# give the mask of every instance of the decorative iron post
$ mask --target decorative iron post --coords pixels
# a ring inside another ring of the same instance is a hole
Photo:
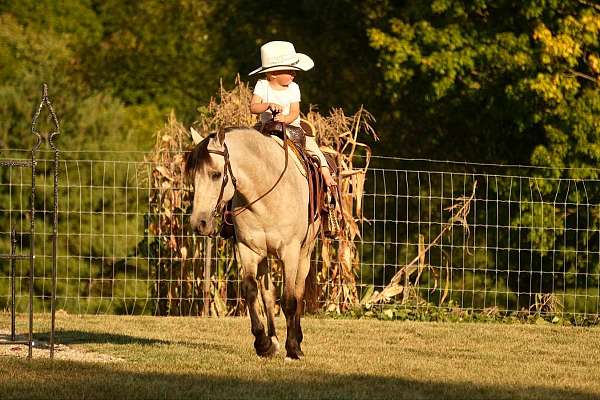
[[[33,342],[33,308],[35,268],[35,213],[37,158],[37,154],[43,138],[36,128],[42,108],[47,107],[54,125],[54,129],[49,135],[49,144],[54,152],[54,206],[53,210],[52,257],[51,317],[50,342],[50,358],[54,357],[55,314],[57,254],[58,193],[58,151],[54,143],[55,136],[59,134],[59,123],[48,97],[48,88],[45,82],[42,88],[42,97],[39,105],[33,117],[31,125],[31,132],[36,136],[36,141],[31,150],[29,160],[22,159],[0,160],[0,166],[12,168],[21,167],[31,167],[31,184],[30,207],[29,211],[31,220],[29,232],[30,238],[28,255],[16,254],[16,232],[11,226],[10,245],[10,254],[0,254],[0,259],[8,259],[10,263],[10,269],[11,305],[10,309],[11,319],[11,332],[9,341],[0,343],[10,345],[19,344],[28,345],[28,358],[32,359]],[[15,260],[29,260],[28,328],[27,341],[17,340],[16,331],[16,321]]]

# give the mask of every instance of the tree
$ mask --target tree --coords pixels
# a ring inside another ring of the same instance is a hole
[[[534,163],[560,166],[565,165],[556,152],[560,147],[556,132],[558,120],[569,130],[576,128],[586,137],[599,131],[593,127],[594,98],[598,97],[597,69],[598,45],[598,6],[576,1],[521,2],[509,1],[475,1],[437,0],[431,3],[409,2],[398,5],[381,2],[378,16],[369,32],[372,46],[379,51],[379,60],[384,73],[385,92],[395,109],[395,120],[401,129],[400,142],[411,143],[408,147],[413,153],[474,161]],[[564,161],[574,155],[563,153]]]

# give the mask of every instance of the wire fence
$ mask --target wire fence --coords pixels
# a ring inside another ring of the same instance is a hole
[[[450,211],[459,198],[468,197],[475,183],[477,187],[467,221],[468,229],[454,229],[425,254],[421,277],[413,288],[422,304],[447,305],[491,313],[502,311],[553,313],[568,313],[580,315],[598,314],[600,303],[598,208],[598,179],[545,178],[516,174],[491,174],[421,170],[373,169],[369,171],[373,189],[365,195],[365,203],[370,203],[367,212],[368,224],[363,225],[361,284],[378,288],[381,281],[385,282],[419,253],[419,242],[429,243],[436,237],[452,215]],[[419,301],[410,304],[419,305]]]
[[[386,300],[405,307],[455,307],[488,313],[513,312],[566,313],[587,316],[600,313],[600,183],[599,179],[551,178],[551,171],[487,165],[487,174],[474,164],[444,165],[433,162],[381,158],[375,164],[387,166],[369,168],[362,200],[363,218],[353,277],[358,303],[368,304],[373,295],[382,292],[399,273],[405,272],[396,295]],[[171,238],[157,231],[153,220],[152,163],[137,160],[127,161],[127,154],[87,154],[67,153],[61,162],[59,189],[57,307],[70,313],[153,314],[199,315],[208,312],[217,315],[240,312],[240,284],[230,245],[221,239],[209,246],[210,240],[193,236],[185,222],[171,230],[199,245],[184,255],[168,250]],[[35,310],[43,312],[49,311],[51,257],[52,185],[51,160],[38,162],[36,220]],[[0,251],[9,251],[11,229],[24,233],[29,225],[30,176],[19,170],[4,169],[0,177]],[[341,299],[331,295],[343,292],[348,282],[323,265],[319,245],[312,258],[321,283],[318,301],[322,309],[340,309]],[[28,263],[17,262],[17,310],[24,311],[27,306]],[[452,220],[452,208],[476,188],[467,218],[435,240]],[[8,264],[0,264],[0,310],[10,307]],[[27,235],[18,233],[17,252],[26,254],[29,243]],[[181,207],[181,222],[189,219],[190,208]],[[207,255],[211,261],[210,277],[205,267]],[[276,281],[280,283],[279,269],[274,265]],[[413,268],[410,264],[415,257],[421,259]]]

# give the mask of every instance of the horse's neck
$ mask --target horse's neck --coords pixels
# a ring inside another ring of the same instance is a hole
[[[253,130],[241,130],[230,132],[226,138],[230,155],[232,162],[244,168],[245,164],[259,162],[273,152],[269,148],[270,143],[267,137]]]
[[[281,237],[285,237],[285,243],[302,243],[306,237],[308,220],[308,186],[306,180],[290,159],[293,154],[287,154],[288,164],[284,171],[286,155],[280,144],[268,137],[260,136],[259,132],[238,131],[226,139],[230,153],[230,158],[234,176],[239,177],[238,184],[237,197],[234,197],[233,206],[235,210],[242,210],[234,216],[239,235],[238,240],[261,254],[266,250],[259,247],[265,245],[269,251],[276,252],[282,245]],[[258,237],[258,243],[253,239]]]

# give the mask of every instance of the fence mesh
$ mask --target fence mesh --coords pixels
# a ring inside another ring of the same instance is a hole
[[[546,171],[495,167],[494,173],[468,172],[482,169],[469,165],[444,171],[433,163],[415,163],[387,160],[386,165],[395,164],[402,168],[369,168],[362,203],[365,220],[360,223],[361,233],[354,277],[358,299],[365,303],[386,288],[394,276],[405,270],[397,295],[387,300],[410,307],[454,307],[485,312],[530,312],[598,315],[600,307],[600,187],[598,179],[560,178],[542,177]],[[198,315],[206,312],[205,303],[210,306],[210,313],[219,315],[240,312],[239,281],[231,247],[228,243],[193,236],[184,223],[175,231],[198,245],[184,258],[168,250],[169,238],[152,229],[151,180],[154,165],[140,160],[127,161],[125,155],[67,153],[61,163],[59,182],[58,272],[57,307],[71,313],[98,313]],[[0,252],[9,252],[11,228],[17,231],[17,253],[28,254],[29,205],[31,177],[22,169],[3,169],[0,174]],[[38,162],[36,210],[35,310],[49,311],[51,257],[52,185],[51,160]],[[313,266],[321,276],[319,304],[323,309],[339,306],[331,294],[345,291],[342,274],[330,279],[331,270],[323,267],[318,245],[313,257]],[[466,222],[468,228],[455,226],[423,252],[452,220],[452,207],[462,198],[470,196],[476,183],[476,190]],[[19,261],[17,265],[17,310],[26,311],[28,288],[28,263]],[[9,267],[7,262],[0,265],[0,310],[9,308]],[[411,274],[405,271],[414,257],[421,258]],[[205,276],[206,256],[212,260],[210,276]],[[191,209],[181,208],[181,221],[187,221]],[[279,270],[275,265],[276,281],[280,282]]]

